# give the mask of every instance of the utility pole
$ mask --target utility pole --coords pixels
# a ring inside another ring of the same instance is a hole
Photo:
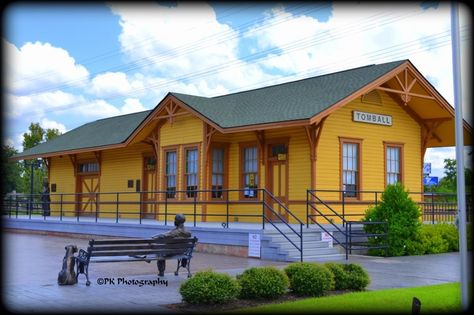
[[[468,272],[467,249],[466,224],[465,182],[464,173],[464,152],[463,129],[462,101],[461,86],[460,61],[459,17],[458,4],[456,1],[451,1],[451,31],[452,49],[453,71],[454,102],[455,108],[455,126],[456,148],[457,174],[457,189],[458,211],[459,244],[460,258],[460,264],[461,302],[463,311],[467,311],[469,305],[468,296]]]

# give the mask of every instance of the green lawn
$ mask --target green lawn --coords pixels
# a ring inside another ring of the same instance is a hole
[[[421,302],[421,313],[443,312],[450,313],[461,311],[461,292],[459,283],[450,283],[446,284],[400,289],[391,289],[372,291],[359,292],[316,298],[310,298],[298,301],[267,305],[239,310],[239,312],[278,313],[293,313],[297,312],[314,313],[328,313],[332,312],[339,313],[355,313],[353,312],[368,313],[380,312],[389,313],[411,313],[412,297],[417,297]]]

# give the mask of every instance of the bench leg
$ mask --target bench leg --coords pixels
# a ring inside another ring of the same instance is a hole
[[[191,259],[189,259],[187,260],[187,264],[186,268],[188,272],[188,278],[191,278],[192,276],[190,269],[190,263]]]

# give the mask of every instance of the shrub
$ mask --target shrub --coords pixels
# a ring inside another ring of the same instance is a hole
[[[456,226],[457,225],[452,224],[442,223],[443,224],[439,224],[435,225],[436,229],[438,229],[439,233],[440,233],[442,238],[447,242],[448,246],[448,247],[447,251],[451,252],[458,251],[459,249],[459,232]]]
[[[435,225],[425,225],[421,227],[420,234],[420,241],[425,254],[434,254],[443,253],[448,251],[449,245],[447,241],[443,238],[440,232],[438,227]]]
[[[388,222],[388,238],[369,238],[369,243],[375,245],[380,245],[387,240],[389,247],[387,253],[390,256],[397,256],[408,255],[406,243],[417,238],[417,231],[421,224],[419,219],[421,214],[420,209],[410,197],[402,184],[398,183],[393,185],[388,185],[383,194],[380,203],[375,207],[368,209],[363,220],[365,221]],[[384,233],[384,227],[380,225],[365,225],[364,228],[367,233]],[[383,250],[372,250],[368,253],[379,255],[383,253]]]
[[[219,304],[228,302],[238,297],[240,291],[240,287],[237,281],[228,275],[227,274],[217,273],[210,270],[198,272],[192,277],[180,285],[180,294],[185,302],[193,304]]]
[[[332,289],[339,290],[344,290],[348,289],[349,285],[348,280],[348,276],[344,269],[343,264],[330,262],[330,263],[323,264],[331,271],[334,276],[334,288]]]
[[[334,287],[334,276],[330,270],[322,264],[314,263],[292,263],[284,269],[290,281],[290,288],[296,295],[311,296],[319,296],[323,295],[325,291],[330,290]]]
[[[370,278],[367,272],[359,265],[351,263],[351,264],[342,265],[347,277],[347,289],[360,291],[364,290],[368,286],[370,282]]]
[[[270,266],[271,267],[256,267],[245,270],[242,274],[237,276],[237,280],[242,288],[240,295],[241,298],[246,299],[275,299],[287,292],[289,285],[289,279],[283,271]]]

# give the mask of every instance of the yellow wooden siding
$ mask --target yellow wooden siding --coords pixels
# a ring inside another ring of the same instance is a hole
[[[403,160],[404,176],[403,183],[408,190],[418,193],[421,189],[421,172],[420,125],[412,118],[389,96],[385,93],[381,93],[384,105],[374,105],[361,103],[359,98],[334,112],[326,119],[317,150],[316,189],[331,189],[340,190],[340,148],[339,137],[362,139],[361,184],[360,190],[373,190],[382,191],[384,187],[384,141],[402,143],[404,144],[404,153]],[[393,126],[385,126],[356,122],[352,121],[352,110],[355,110],[392,116]],[[319,193],[323,200],[335,200],[340,198],[334,193]],[[360,207],[346,207],[346,213],[355,212],[360,212]],[[372,200],[374,197],[363,195],[361,200]],[[418,196],[414,196],[413,200],[419,200]]]
[[[61,203],[61,198],[63,203],[62,207],[63,215],[69,216],[73,216],[75,208],[74,201],[75,203],[75,186],[74,169],[71,161],[68,156],[64,156],[60,157],[51,157],[50,178],[49,176],[50,184],[56,184],[56,192],[51,192],[51,214],[60,216]]]
[[[102,157],[100,187],[101,194],[100,199],[100,217],[115,217],[117,209],[116,201],[117,197],[114,192],[121,192],[119,199],[119,218],[139,218],[140,206],[140,193],[136,193],[136,181],[140,179],[140,185],[143,186],[143,153],[152,153],[152,146],[147,144],[141,143],[124,148],[102,151]],[[133,180],[133,187],[129,189],[127,184],[128,180]]]

